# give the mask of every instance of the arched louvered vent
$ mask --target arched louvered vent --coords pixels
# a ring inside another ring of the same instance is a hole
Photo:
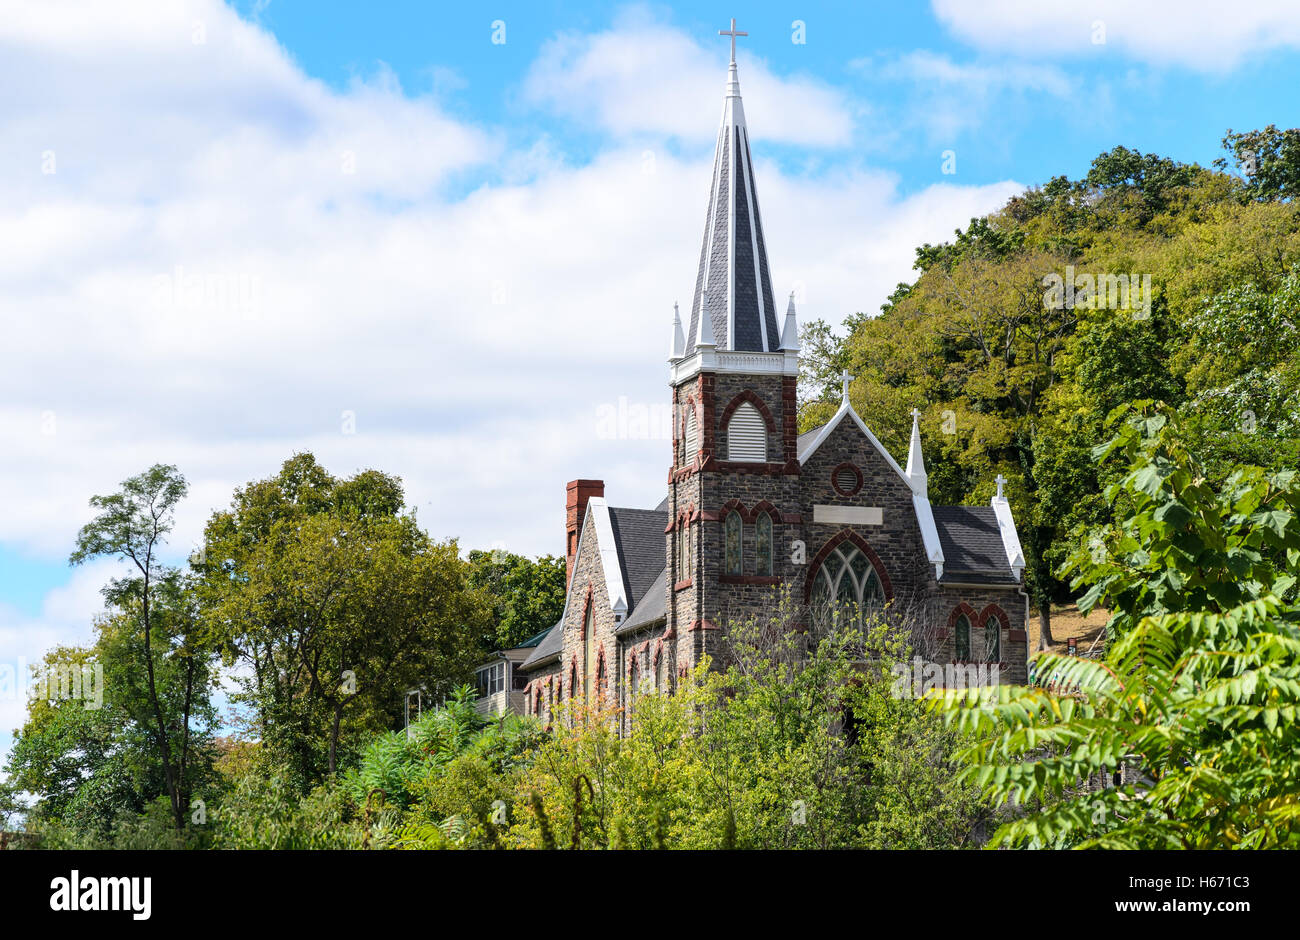
[[[685,431],[684,443],[683,464],[689,464],[695,459],[698,449],[698,424],[693,407],[688,413]]]
[[[728,450],[728,461],[738,461],[760,462],[767,460],[767,450],[766,427],[763,417],[751,403],[745,402],[738,406],[729,421],[727,430]]]

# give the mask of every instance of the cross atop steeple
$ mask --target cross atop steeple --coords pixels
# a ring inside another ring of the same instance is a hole
[[[842,381],[842,401],[846,403],[848,402],[849,392],[849,384],[853,377],[846,368],[841,374],[840,377]]]
[[[736,51],[736,37],[748,37],[747,32],[738,32],[736,29],[736,22],[735,18],[731,18],[731,27],[729,31],[718,31],[720,36],[730,36],[730,61],[731,65],[735,65],[736,61],[735,55]]]
[[[1000,473],[995,479],[995,481],[997,488],[996,498],[1004,498],[1004,494],[1003,492],[1004,484],[1008,481]]]

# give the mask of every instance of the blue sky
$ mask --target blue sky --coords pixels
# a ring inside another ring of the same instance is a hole
[[[795,292],[800,316],[838,323],[857,310],[873,310],[910,271],[913,250],[1056,174],[1081,175],[1096,154],[1118,144],[1204,164],[1216,158],[1224,129],[1298,124],[1293,90],[1300,85],[1300,9],[1276,0],[1223,9],[1215,2],[952,0],[902,4],[584,5],[535,2],[496,5],[190,0],[124,3],[18,1],[0,22],[0,310],[6,338],[0,357],[0,664],[34,660],[53,643],[87,643],[109,564],[71,570],[65,562],[90,498],[156,462],[176,463],[192,483],[172,540],[175,560],[197,545],[204,520],[240,483],[270,475],[292,452],[310,450],[339,475],[374,466],[401,476],[421,521],[435,536],[534,554],[562,550],[564,481],[602,477],[614,505],[651,506],[662,496],[667,434],[635,424],[602,433],[601,409],[644,409],[666,401],[665,353],[672,308],[692,287],[728,49],[717,33],[734,15],[743,31],[738,57],[776,290]],[[0,751],[24,710],[13,698],[0,701]],[[956,173],[943,173],[945,150],[955,153]]]

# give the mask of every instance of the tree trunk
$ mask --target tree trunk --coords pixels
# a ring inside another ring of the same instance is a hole
[[[337,746],[340,732],[341,716],[344,705],[340,700],[335,706],[328,750],[328,772],[331,776],[335,774]]]
[[[175,828],[179,834],[183,829],[183,819],[178,790],[174,776],[166,725],[157,691],[151,644],[150,578],[147,563],[144,572],[143,589],[144,593],[142,605],[144,628],[145,659],[150,697],[158,728],[159,744],[162,753],[166,785],[170,800]]]
[[[1050,598],[1044,598],[1039,604],[1039,630],[1040,634],[1038,647],[1039,651],[1045,650],[1055,642],[1051,632]]]

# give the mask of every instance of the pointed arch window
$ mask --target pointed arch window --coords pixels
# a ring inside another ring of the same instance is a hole
[[[956,622],[954,632],[954,657],[957,662],[964,662],[970,660],[971,625],[968,617],[963,613]]]
[[[681,582],[691,578],[693,567],[691,534],[688,521],[684,518],[679,521],[674,533],[676,553],[676,581]]]
[[[688,411],[685,424],[683,448],[683,464],[689,464],[694,461],[698,451],[699,430],[694,405],[687,404]]]
[[[1000,662],[1000,621],[994,616],[987,616],[984,626],[984,639],[985,661],[989,663],[995,663]]]
[[[588,603],[584,621],[583,632],[584,670],[583,693],[584,697],[589,703],[594,683],[596,664],[594,632],[594,603]]]
[[[767,512],[763,512],[758,515],[755,526],[756,550],[755,573],[760,576],[771,576],[773,572],[773,528],[771,516]]]
[[[823,561],[815,580],[810,598],[812,618],[822,629],[834,625],[849,625],[862,626],[867,616],[883,605],[885,596],[879,577],[872,563],[858,547],[846,541],[835,548]]]
[[[724,575],[741,575],[743,571],[742,555],[743,533],[743,523],[739,513],[733,509],[726,516],[724,522]]]
[[[756,407],[750,402],[744,402],[735,409],[727,425],[728,461],[762,462],[767,460],[767,430],[765,421]]]

